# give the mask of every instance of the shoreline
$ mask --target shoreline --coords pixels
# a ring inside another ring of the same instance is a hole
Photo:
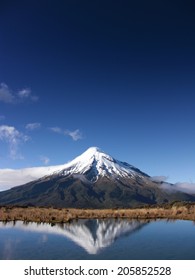
[[[140,219],[169,219],[188,220],[195,221],[195,203],[189,203],[182,205],[178,204],[161,206],[149,206],[137,208],[119,209],[85,209],[65,208],[57,209],[59,208],[43,207],[30,207],[0,206],[0,221],[4,222],[15,221],[33,222],[54,223],[66,223],[78,219],[100,219],[117,218]]]

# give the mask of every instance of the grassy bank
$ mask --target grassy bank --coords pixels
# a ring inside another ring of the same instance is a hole
[[[180,203],[175,203],[177,204],[170,205],[146,207],[133,209],[75,209],[71,208],[67,209],[43,208],[33,207],[0,207],[0,221],[15,221],[20,220],[28,222],[42,222],[55,223],[68,222],[74,219],[85,219],[108,218],[115,218],[150,219],[160,219],[158,218],[167,219],[174,219],[191,220],[195,221],[195,203],[190,204]]]

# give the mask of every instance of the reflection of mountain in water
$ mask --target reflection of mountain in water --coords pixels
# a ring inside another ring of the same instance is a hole
[[[29,223],[26,225],[21,222],[16,222],[15,227],[19,228],[23,230],[33,231],[45,233],[57,234],[62,235],[73,241],[78,245],[86,250],[90,254],[97,254],[101,249],[109,246],[117,239],[122,236],[130,234],[140,229],[149,222],[145,221],[133,220],[115,220],[113,219],[101,220],[95,219],[97,220],[83,220],[75,221],[69,224],[63,224],[52,226],[49,224],[43,224]],[[12,224],[9,223],[5,225],[0,227],[10,227]]]
[[[88,220],[77,222],[73,222],[75,223],[68,225],[70,226],[65,225],[66,233],[68,237],[80,246],[84,248],[88,253],[93,254],[97,254],[101,249],[109,246],[118,238],[123,235],[132,233],[136,230],[140,229],[145,223],[145,222],[138,221],[134,220],[135,221],[119,220],[113,220]]]

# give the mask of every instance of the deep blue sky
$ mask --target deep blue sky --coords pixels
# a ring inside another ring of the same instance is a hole
[[[11,1],[7,0],[0,3],[0,168],[17,168],[47,164],[55,165],[65,163],[91,146],[97,146],[120,160],[126,161],[152,176],[157,175],[169,176],[168,180],[173,182],[182,181],[195,181],[195,40],[195,4],[191,1],[110,1],[106,0],[102,1],[48,1]]]

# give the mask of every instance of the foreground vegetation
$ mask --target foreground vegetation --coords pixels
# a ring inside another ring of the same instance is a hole
[[[78,219],[115,218],[143,219],[174,219],[191,220],[195,221],[195,203],[184,203],[179,202],[175,203],[155,206],[147,206],[139,208],[129,209],[84,209],[64,208],[60,209],[54,208],[27,207],[15,207],[6,206],[0,207],[0,221],[15,221],[19,220],[27,222],[42,222],[55,223],[70,222],[71,220]]]

